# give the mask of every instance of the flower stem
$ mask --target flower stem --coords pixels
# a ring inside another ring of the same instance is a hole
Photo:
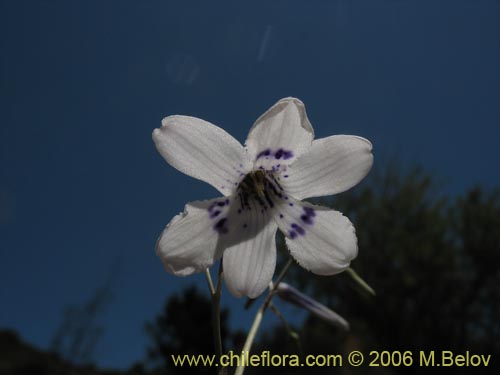
[[[222,356],[223,351],[221,334],[220,315],[220,299],[221,295],[222,275],[222,264],[220,264],[219,269],[217,281],[215,287],[212,281],[208,268],[206,269],[205,274],[209,288],[211,296],[212,314],[212,327],[213,331],[214,343],[216,354],[220,359],[221,354]],[[218,372],[220,374],[226,374],[227,368],[221,367]]]
[[[209,268],[205,269],[205,275],[211,296],[214,294],[215,294],[215,290],[210,273]]]
[[[373,288],[365,281],[350,267],[346,269],[346,273],[350,275],[354,281],[358,283],[359,286],[373,296],[377,295],[376,294]]]
[[[245,355],[245,353],[249,353],[258,330],[262,321],[263,316],[265,311],[269,306],[277,288],[277,287],[284,277],[289,268],[293,262],[291,258],[290,258],[285,265],[282,270],[275,282],[275,284],[271,283],[270,290],[264,301],[258,310],[246,339],[244,346],[242,350],[241,361],[235,372],[235,375],[243,375],[245,368],[246,364],[243,359]]]

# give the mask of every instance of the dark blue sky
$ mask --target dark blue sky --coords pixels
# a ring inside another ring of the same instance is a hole
[[[64,307],[85,303],[115,268],[112,300],[99,321],[107,328],[94,356],[100,365],[124,367],[143,357],[146,340],[142,324],[157,315],[167,295],[195,281],[205,288],[201,276],[180,279],[166,273],[154,252],[154,241],[171,217],[181,211],[186,202],[216,196],[215,190],[172,169],[160,158],[151,140],[151,132],[167,114],[195,115],[223,127],[243,143],[253,121],[280,97],[295,96],[304,101],[317,137],[343,133],[364,136],[374,143],[375,164],[394,159],[405,166],[419,163],[443,181],[446,192],[458,194],[477,184],[490,188],[500,185],[500,2],[493,0],[372,0],[190,1],[145,0],[110,1],[32,0],[0,0],[0,327],[14,328],[27,340],[46,349],[61,320]],[[245,328],[252,316],[238,308],[244,301],[226,298],[234,310],[232,325]]]

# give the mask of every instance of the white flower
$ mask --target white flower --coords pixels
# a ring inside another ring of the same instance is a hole
[[[294,98],[286,98],[279,101],[258,119],[250,130],[245,147],[222,129],[201,119],[185,116],[170,116],[163,119],[161,128],[153,130],[153,138],[157,149],[170,165],[186,174],[209,183],[223,194],[221,198],[187,203],[184,212],[174,217],[160,236],[156,249],[167,270],[177,275],[187,275],[205,270],[223,255],[223,267],[226,284],[234,295],[255,298],[269,285],[275,270],[276,260],[275,234],[278,228],[284,233],[290,253],[301,266],[319,275],[332,275],[345,270],[357,254],[357,241],[354,228],[350,221],[338,211],[300,201],[305,198],[336,194],[353,187],[369,172],[373,161],[371,142],[358,136],[338,135],[316,140],[302,102]]]

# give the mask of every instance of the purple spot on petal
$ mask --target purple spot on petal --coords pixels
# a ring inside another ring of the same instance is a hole
[[[271,152],[271,150],[269,149],[265,149],[267,150],[262,151],[257,155],[256,159],[258,159],[265,156],[269,156]]]
[[[305,233],[304,229],[300,226],[294,223],[290,226],[299,234],[302,235],[306,234]]]
[[[281,148],[276,151],[275,155],[274,155],[276,159],[279,159],[283,158],[285,160],[289,159],[293,157],[293,152],[282,148]]]
[[[284,175],[284,178],[288,178],[290,176],[288,175]]]
[[[211,212],[210,217],[210,218],[214,218],[218,216],[221,212],[220,210],[218,210]]]
[[[295,205],[293,203],[289,203],[289,207],[290,205],[291,207]]]
[[[228,229],[226,225],[227,223],[227,218],[222,218],[213,226],[214,230],[220,234],[224,234],[228,233]]]
[[[314,209],[310,207],[304,207],[304,214],[302,215],[301,216],[302,221],[306,223],[307,224],[313,224],[313,220],[312,218],[316,216],[316,214]]]
[[[307,216],[314,217],[316,216],[315,211],[313,208],[309,207],[304,207],[304,211]]]
[[[289,230],[289,236],[291,239],[295,239],[297,237],[297,233],[296,232],[291,230],[290,232]]]
[[[306,223],[307,224],[313,224],[312,218],[311,217],[306,215],[302,215],[301,217],[302,221]]]
[[[284,217],[283,214],[280,214],[279,217],[282,218]]]

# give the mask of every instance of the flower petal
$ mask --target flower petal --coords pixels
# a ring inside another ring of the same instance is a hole
[[[163,119],[161,128],[153,130],[153,139],[159,152],[171,166],[188,175],[206,182],[213,186],[227,197],[233,192],[244,177],[252,169],[252,163],[245,150],[239,142],[222,129],[208,122],[197,118],[185,116],[170,116]]]
[[[161,259],[167,270],[177,275],[183,276],[202,271],[213,264],[222,254],[222,248],[218,245],[219,233],[215,228],[217,216],[225,216],[223,210],[229,210],[226,198],[219,198],[206,201],[189,202],[185,207],[185,211],[174,217],[164,230],[157,242],[156,249],[157,254]],[[219,214],[214,215],[218,210]]]
[[[271,170],[276,164],[287,165],[294,161],[297,157],[306,152],[309,148],[314,137],[314,133],[311,125],[307,117],[303,103],[299,100],[294,98],[286,98],[280,100],[257,120],[251,129],[246,142],[246,146],[249,154],[255,161],[255,169],[261,168]]]
[[[228,288],[232,294],[238,297],[245,295],[251,298],[255,298],[261,294],[269,284],[275,271],[276,259],[276,248],[275,237],[277,226],[267,212],[261,213],[259,206],[256,202],[251,202],[252,209],[243,211],[240,215],[241,219],[240,223],[243,234],[238,242],[234,242],[224,251],[223,262],[224,277]]]
[[[354,228],[350,221],[339,212],[328,208],[298,201],[290,197],[286,201],[282,200],[277,208],[275,219],[280,229],[286,237],[286,242],[291,254],[302,267],[320,275],[331,275],[344,271],[349,265],[351,260],[357,256],[357,240]]]
[[[309,152],[301,157],[288,168],[287,172],[281,175],[280,183],[285,190],[294,197],[300,199],[336,194],[344,191],[354,186],[367,175],[373,163],[372,144],[367,140],[361,137],[345,135],[337,135],[313,141]]]

